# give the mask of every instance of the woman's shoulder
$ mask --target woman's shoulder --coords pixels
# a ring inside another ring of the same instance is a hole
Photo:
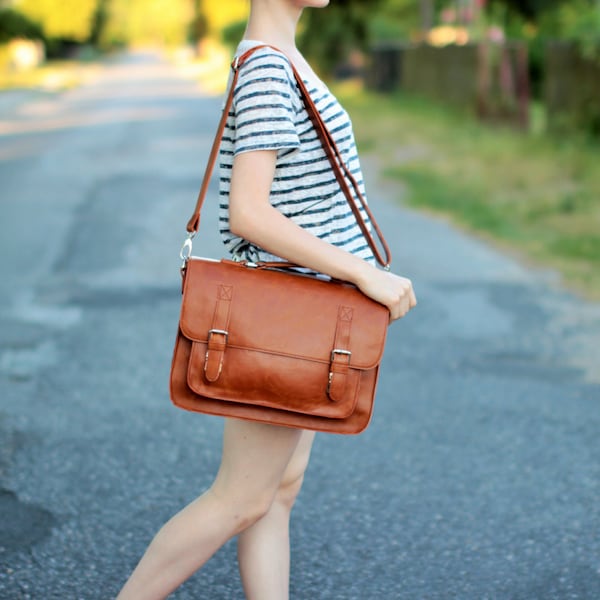
[[[292,65],[288,57],[282,52],[275,47],[264,44],[263,42],[250,40],[242,40],[238,46],[235,54],[236,58],[246,56],[244,61],[240,68],[240,75],[244,74],[248,76],[257,71],[270,69],[277,70],[285,74],[288,79],[293,83],[294,75]]]

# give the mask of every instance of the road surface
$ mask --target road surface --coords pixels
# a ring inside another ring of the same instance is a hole
[[[167,380],[179,306],[178,255],[221,103],[152,54],[132,54],[104,68],[92,82],[64,94],[4,96],[0,111],[0,599],[95,600],[113,598],[160,524],[209,485],[219,461],[220,419],[177,411],[168,401]],[[412,277],[419,297],[418,309],[391,327],[373,424],[359,437],[318,436],[311,465],[293,519],[292,597],[301,600],[596,600],[600,598],[600,306],[581,301],[558,286],[554,274],[529,269],[438,220],[405,209],[398,200],[399,190],[382,184],[374,168],[367,168],[371,202],[393,246],[396,270]],[[243,599],[231,542],[171,597],[178,599]],[[217,198],[214,184],[196,253],[222,256],[215,230]]]

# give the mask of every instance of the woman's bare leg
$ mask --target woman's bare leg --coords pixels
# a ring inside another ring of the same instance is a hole
[[[273,502],[269,510],[262,518],[239,534],[238,541],[238,557],[241,577],[247,600],[287,600],[289,595],[290,556],[289,535],[289,525],[290,513],[297,495],[300,490],[314,438],[314,432],[304,431],[293,455],[285,471]]]
[[[224,429],[222,461],[218,474],[210,489],[167,522],[157,534],[118,597],[119,600],[157,600],[165,598],[209,559],[228,539],[247,528],[267,513],[279,488],[281,480],[302,435],[301,431],[227,418]]]

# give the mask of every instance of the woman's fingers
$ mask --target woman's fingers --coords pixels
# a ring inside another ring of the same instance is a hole
[[[417,301],[416,296],[414,292],[414,290],[411,285],[410,296],[410,308],[412,308],[416,306],[417,305]]]
[[[357,284],[361,291],[374,300],[388,307],[391,321],[401,318],[412,308],[417,304],[416,297],[410,279],[388,272],[380,270],[374,267],[369,266],[365,270],[361,272],[361,277],[357,280]]]
[[[393,277],[399,282],[399,287],[395,301],[390,308],[390,320],[392,321],[404,317],[417,303],[412,283],[409,279],[403,277],[395,276]]]

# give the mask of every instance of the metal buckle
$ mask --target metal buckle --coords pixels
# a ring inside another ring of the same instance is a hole
[[[229,342],[228,341],[228,335],[229,335],[228,331],[217,329],[210,329],[208,333],[208,340],[206,341],[210,341],[212,334],[220,334],[225,336],[225,343]]]
[[[332,364],[336,354],[348,356],[348,364],[350,364],[350,359],[352,352],[347,350],[341,349],[335,349],[331,350],[330,360]],[[330,389],[334,374],[333,371],[330,371],[328,377],[328,383],[326,391],[327,395],[330,393]]]
[[[330,361],[333,362],[335,354],[345,355],[348,356],[348,365],[350,362],[350,358],[352,354],[352,352],[347,350],[339,349],[332,349],[330,357]]]
[[[184,268],[187,262],[191,256],[193,247],[192,241],[196,233],[194,232],[189,232],[188,235],[183,244],[180,251],[180,257],[183,262],[181,267]]]

